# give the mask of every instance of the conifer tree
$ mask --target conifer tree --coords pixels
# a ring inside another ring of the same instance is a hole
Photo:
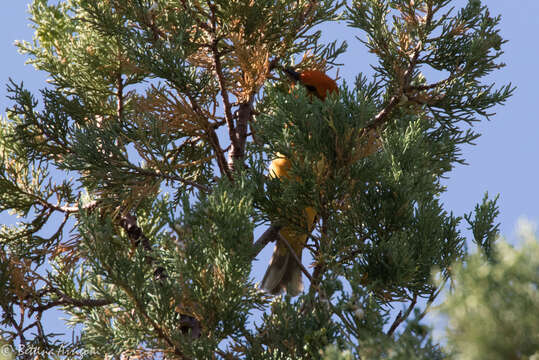
[[[449,329],[447,338],[452,354],[452,358],[464,360],[481,359],[539,359],[539,244],[534,226],[526,221],[520,221],[519,232],[522,240],[516,249],[503,240],[497,242],[488,256],[485,252],[475,253],[467,259],[465,266],[460,265],[455,268],[455,291],[450,293],[441,310],[449,317]]]
[[[35,39],[17,44],[35,68],[49,73],[49,82],[35,95],[14,79],[8,86],[11,103],[0,127],[0,210],[20,216],[20,223],[0,229],[0,297],[2,338],[9,343],[80,354],[83,358],[250,359],[383,359],[441,359],[447,355],[432,340],[423,318],[452,275],[451,265],[467,256],[466,240],[461,231],[462,218],[442,206],[443,179],[456,164],[465,163],[461,149],[478,138],[473,123],[490,118],[492,106],[505,103],[513,88],[485,82],[484,77],[504,65],[497,62],[504,41],[499,34],[500,17],[492,16],[479,0],[470,0],[463,9],[451,9],[451,0],[255,0],[62,0],[58,2],[35,0],[29,8]],[[271,296],[260,290],[250,268],[259,253],[270,242],[283,241],[278,232],[282,226],[301,228],[300,212],[309,205],[319,216],[307,244],[313,264],[303,263],[307,287],[299,297]],[[291,66],[298,71],[309,69],[330,70],[347,47],[344,42],[321,43],[323,24],[343,19],[377,60],[371,80],[359,72],[353,84],[341,83],[340,90],[320,102],[300,86],[291,87],[282,69]],[[491,251],[496,234],[496,202],[487,198],[467,217],[477,244],[486,252]],[[78,331],[72,340],[49,333],[41,317],[51,309],[62,309]],[[291,159],[290,179],[268,178],[267,165],[279,152]],[[431,282],[432,272],[440,272],[441,284]]]

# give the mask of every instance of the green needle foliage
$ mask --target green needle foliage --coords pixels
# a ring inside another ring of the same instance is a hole
[[[504,41],[499,34],[500,17],[492,17],[479,0],[470,0],[464,9],[452,9],[450,0],[360,0],[348,2],[329,0],[63,0],[56,2],[34,0],[29,9],[35,39],[17,44],[32,66],[49,74],[48,84],[36,95],[13,79],[8,86],[11,105],[0,121],[0,212],[19,216],[19,223],[0,227],[0,331],[5,343],[46,349],[52,359],[68,352],[82,358],[251,359],[442,359],[448,356],[433,340],[423,318],[454,273],[452,265],[467,258],[466,238],[461,232],[464,217],[473,233],[475,242],[491,262],[496,265],[497,203],[485,197],[472,214],[454,215],[439,199],[445,189],[441,182],[456,164],[466,163],[461,150],[479,137],[472,125],[491,116],[492,107],[506,103],[514,88],[486,83],[483,77],[504,66],[497,62]],[[275,236],[278,225],[303,230],[302,212],[305,207],[316,209],[317,221],[306,246],[313,264],[304,264],[310,282],[300,297],[272,296],[258,289],[258,274],[252,275],[252,265],[261,249]],[[292,86],[282,70],[288,65],[301,70],[330,71],[346,48],[346,43],[321,43],[323,24],[343,19],[369,51],[378,57],[372,80],[359,72],[353,85],[344,83],[323,101],[309,95],[301,85]],[[42,315],[55,308],[67,313],[66,325],[75,327],[73,338],[51,333]],[[268,178],[269,161],[284,154],[291,161],[290,178]],[[434,271],[441,273],[441,284],[430,280]]]
[[[521,249],[516,249],[503,241],[499,241],[494,248],[494,254],[488,262],[484,253],[478,253],[468,258],[465,264],[456,268],[456,283],[455,290],[443,305],[442,310],[450,319],[449,324],[448,339],[455,359],[539,359],[539,243],[529,224],[521,224],[520,232],[523,239]]]

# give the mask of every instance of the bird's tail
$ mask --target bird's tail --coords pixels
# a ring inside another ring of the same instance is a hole
[[[278,242],[275,248],[269,265],[263,278],[261,285],[262,288],[272,294],[280,294],[284,289],[291,297],[298,295],[303,289],[302,272],[300,267],[294,258],[286,248]],[[301,250],[297,255],[301,261]]]

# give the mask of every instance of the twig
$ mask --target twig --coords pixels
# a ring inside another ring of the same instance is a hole
[[[417,302],[417,294],[414,293],[412,300],[410,304],[404,314],[400,311],[387,333],[387,336],[392,336],[395,331],[400,324],[405,320],[406,320],[415,306]]]
[[[225,119],[229,127],[229,131],[234,131],[233,116],[231,109],[231,105],[229,96],[223,71],[219,52],[218,51],[218,39],[214,38],[213,42],[212,49],[215,71],[217,75],[222,98],[225,109]]]
[[[331,302],[332,301],[328,301],[328,303],[333,313],[337,315],[341,320],[345,326],[349,328],[352,332],[354,328],[358,329],[346,318],[346,316],[336,309]],[[354,343],[351,338],[348,332],[344,332],[349,342],[350,343]]]
[[[124,92],[123,94],[124,87],[124,83],[123,81],[121,72],[118,72],[117,79],[117,113],[118,121],[123,121],[124,105]],[[121,71],[121,66],[120,69]]]
[[[204,128],[206,135],[210,144],[214,150],[217,158],[217,163],[221,173],[227,175],[228,178],[232,178],[226,162],[222,148],[221,148],[219,139],[215,131],[216,128],[212,125]],[[201,117],[206,117],[202,112],[201,108],[194,96],[187,92],[186,91],[186,96],[187,96],[191,104],[192,109]]]
[[[314,268],[312,276],[314,280],[312,281],[309,289],[309,293],[313,294],[314,292],[319,290],[319,284],[322,276],[325,270],[325,266],[324,262],[318,259]],[[325,210],[322,210],[320,214],[318,215],[321,220],[320,236],[320,240],[318,241],[313,238],[313,239],[317,244],[318,250],[317,254],[320,254],[320,249],[325,237],[327,233],[327,223],[326,225],[327,214]]]
[[[147,236],[143,233],[141,228],[138,225],[136,216],[129,214],[125,214],[127,215],[122,216],[119,222],[120,226],[125,230],[130,240],[134,243],[136,248],[140,243],[143,249],[149,254],[152,250],[151,243]],[[157,266],[154,272],[154,278],[157,280],[161,280],[167,277],[167,274],[162,266]],[[150,255],[146,255],[146,262],[151,265],[155,263],[155,259]]]
[[[462,74],[462,68],[458,68],[457,71],[451,74],[446,78],[444,79],[431,84],[423,85],[409,85],[403,90],[406,92],[410,90],[421,91],[429,90],[442,86],[446,85],[449,82],[453,80]]]
[[[30,314],[36,312],[40,313],[53,307],[60,305],[69,305],[81,307],[98,307],[108,305],[114,302],[108,299],[87,299],[89,298],[77,299],[73,298],[65,294],[59,289],[53,285],[51,281],[42,275],[35,271],[31,270],[33,274],[47,285],[48,289],[43,289],[35,295],[39,296],[43,296],[49,293],[53,293],[57,295],[60,299],[49,302],[45,304],[41,304],[30,308]]]
[[[4,313],[3,315],[4,317],[15,329],[19,338],[21,345],[26,345],[27,341],[25,335],[24,337],[24,332],[22,327],[22,323],[20,324],[15,320],[13,316],[13,312],[12,308],[6,310],[4,306],[3,307]]]
[[[67,213],[76,213],[80,211],[80,209],[78,205],[73,205],[75,206],[70,206],[56,207],[55,205],[54,209],[57,210]],[[97,206],[97,201],[94,200],[84,205],[82,209],[87,210]]]
[[[41,304],[30,308],[30,314],[37,312],[43,312],[51,308],[58,306],[65,306],[67,305],[79,307],[99,307],[108,305],[113,303],[113,301],[106,299],[74,299],[62,293],[61,299],[49,302],[45,304]],[[54,292],[59,292],[59,290],[55,288]]]
[[[141,244],[144,250],[149,253],[152,249],[149,238],[144,233],[137,223],[137,219],[134,215],[128,214],[121,217],[120,221],[120,225],[126,232],[131,241],[133,241],[136,245]],[[200,337],[201,323],[195,318],[186,314],[180,314],[180,324],[182,333],[185,333],[189,330],[191,330],[191,335],[194,339]],[[154,279],[162,281],[168,277],[163,266],[157,265],[154,271]],[[154,258],[150,255],[146,255],[146,260],[150,265],[156,262]],[[138,301],[133,296],[134,301]],[[184,332],[183,328],[187,329]],[[140,308],[143,310],[141,305]]]
[[[403,80],[397,92],[391,98],[389,102],[375,117],[372,123],[366,126],[369,129],[376,129],[382,125],[398,103],[404,94],[405,90],[409,88],[412,75],[417,64],[421,51],[423,48],[423,43],[420,39],[414,49],[413,55],[406,70],[403,75]],[[425,27],[429,27],[433,17],[432,4],[428,4],[425,22]]]
[[[239,160],[243,160],[245,153],[245,145],[246,145],[248,125],[251,120],[252,116],[252,104],[254,97],[250,96],[249,100],[240,104],[239,106],[238,115],[237,125],[235,130],[236,142],[232,142],[232,146],[229,155],[229,166],[233,166],[234,163]]]
[[[187,359],[180,350],[176,345],[173,340],[161,326],[149,316],[144,307],[141,303],[138,298],[126,284],[118,284],[133,302],[139,312],[157,333],[158,337],[164,340],[170,347],[174,349],[174,353],[181,359]],[[142,243],[144,249],[148,251],[152,249],[148,238],[145,236],[140,228],[137,224],[137,220],[135,216],[129,214],[124,216],[120,220],[120,224],[128,234],[129,237],[136,243]],[[149,257],[150,261],[153,261],[153,258]]]
[[[211,190],[205,186],[179,176],[170,174],[166,174],[161,172],[159,173],[136,167],[135,171],[142,175],[147,176],[159,177],[167,180],[176,181],[192,186],[200,190],[208,193]]]
[[[411,76],[417,63],[418,58],[422,48],[422,42],[420,41],[416,46],[414,50],[414,54],[403,76],[404,82],[399,89],[396,94],[392,96],[388,104],[375,116],[374,120],[371,124],[367,125],[367,129],[375,129],[381,127],[395,107],[398,104],[404,93],[404,89],[407,88],[411,78]]]
[[[443,280],[445,281],[440,285],[440,287],[433,291],[434,292],[430,295],[424,310],[423,311],[417,318],[418,321],[422,319],[426,314],[429,310],[433,303],[441,292],[445,286],[447,280]]]
[[[256,241],[253,245],[253,253],[252,258],[254,259],[260,252],[269,242],[276,241],[278,235],[281,228],[281,226],[275,225],[271,225]]]
[[[231,175],[227,166],[227,163],[220,145],[219,139],[214,131],[220,124],[215,124],[204,129],[206,136],[216,155],[218,166],[222,174],[224,174],[231,179]],[[196,114],[202,118],[206,118],[205,114],[201,111],[203,110],[196,100],[196,97],[191,94],[187,88],[184,87],[180,90],[186,95],[190,102],[193,110]],[[164,38],[165,34],[155,26],[152,13],[150,21],[144,20],[146,26],[149,26],[154,35],[153,39],[154,43],[160,38]],[[190,12],[201,29],[203,29],[210,34],[210,27],[199,19],[190,9],[191,9],[186,0],[182,0],[181,2],[186,12]],[[203,45],[211,48],[210,44],[205,44]]]
[[[219,139],[213,127],[208,127],[210,128],[205,129],[210,144],[213,148],[216,154],[218,166],[221,172],[221,174],[225,174],[229,179],[233,179],[231,173],[224,156],[224,152],[221,147]]]
[[[218,44],[220,39],[217,34],[217,21],[215,5],[208,1],[206,2],[210,11],[211,33],[212,42],[210,47],[212,52],[215,70],[217,76],[222,102],[223,100],[225,120],[228,127],[228,131],[231,144],[231,148],[228,157],[228,168],[233,172],[236,161],[240,160],[242,161],[245,155],[245,148],[247,137],[247,131],[249,122],[252,116],[252,103],[254,99],[254,94],[250,94],[249,98],[245,101],[239,104],[237,124],[234,123],[234,116],[232,110],[232,103],[231,103],[221,60],[222,52],[219,51]]]
[[[229,136],[231,143],[231,149],[229,153],[228,165],[229,169],[233,171],[234,162],[237,156],[243,157],[243,152],[240,145],[240,133],[242,129],[236,129],[234,122],[234,117],[232,112],[232,108],[221,61],[221,55],[218,48],[219,37],[217,35],[217,22],[215,12],[215,6],[209,2],[207,3],[211,13],[210,19],[211,23],[211,36],[212,38],[211,49],[213,57],[214,66],[218,81],[222,102],[223,100],[225,120],[227,124]]]
[[[196,145],[196,144],[203,139],[199,136],[189,136],[186,140],[177,147],[171,150],[166,156],[167,159],[172,159],[175,163],[177,158],[181,153],[184,149],[185,147],[190,146]]]
[[[287,248],[301,269],[303,273],[304,273],[311,283],[313,282],[313,279],[306,268],[303,265],[301,261],[294,250],[285,238],[279,233],[278,234],[278,241],[282,242]]]
[[[78,212],[79,210],[78,206],[63,206],[55,205],[40,197],[30,192],[25,191],[22,189],[20,189],[20,192],[32,198],[36,201],[36,203],[50,210],[54,210],[69,214]],[[89,207],[93,206],[95,205],[95,201],[86,205]]]
[[[165,331],[160,324],[150,317],[143,306],[138,299],[132,292],[129,288],[125,286],[121,286],[122,288],[131,299],[139,312],[146,320],[156,332],[159,338],[163,339],[174,351],[175,354],[181,359],[188,359],[180,350],[173,340]]]
[[[221,96],[224,106],[225,119],[227,123],[229,130],[229,136],[233,146],[236,145],[236,141],[237,141],[235,128],[233,120],[233,115],[231,109],[231,105],[225,79],[223,73],[220,55],[218,52],[218,39],[214,38],[212,46],[212,50],[215,69],[217,75]]]

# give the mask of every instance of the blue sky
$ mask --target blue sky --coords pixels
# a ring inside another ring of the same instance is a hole
[[[539,191],[537,187],[539,180],[539,139],[539,124],[535,107],[539,101],[537,86],[539,78],[537,35],[539,6],[538,0],[519,0],[515,1],[489,0],[488,5],[492,14],[502,14],[501,36],[509,41],[503,48],[505,52],[501,60],[508,65],[489,77],[488,82],[494,82],[499,86],[510,82],[518,88],[506,105],[495,109],[496,114],[490,122],[482,122],[475,129],[484,135],[477,140],[477,146],[464,147],[464,156],[470,165],[455,167],[446,183],[448,190],[443,196],[446,210],[451,210],[458,215],[470,212],[486,191],[493,196],[499,193],[501,234],[515,242],[515,225],[520,217],[525,217],[536,223],[539,221]],[[0,17],[0,47],[1,51],[0,84],[0,114],[5,115],[5,108],[11,104],[6,97],[5,85],[10,77],[17,82],[23,81],[34,92],[45,86],[46,74],[37,72],[30,66],[24,64],[25,58],[19,54],[13,44],[15,40],[31,40],[32,34],[26,12],[29,0],[3,1]],[[341,24],[334,24],[325,29],[325,39],[341,39],[349,41],[349,51],[339,59],[344,65],[339,68],[339,75],[350,84],[360,71],[371,75],[370,64],[375,64],[375,59],[355,37],[364,35]],[[255,266],[254,273],[256,280],[260,279],[272,249],[269,245],[260,256],[260,260]],[[457,0],[453,3],[457,8],[463,6],[467,1]],[[8,221],[6,215],[0,214],[0,224]]]

